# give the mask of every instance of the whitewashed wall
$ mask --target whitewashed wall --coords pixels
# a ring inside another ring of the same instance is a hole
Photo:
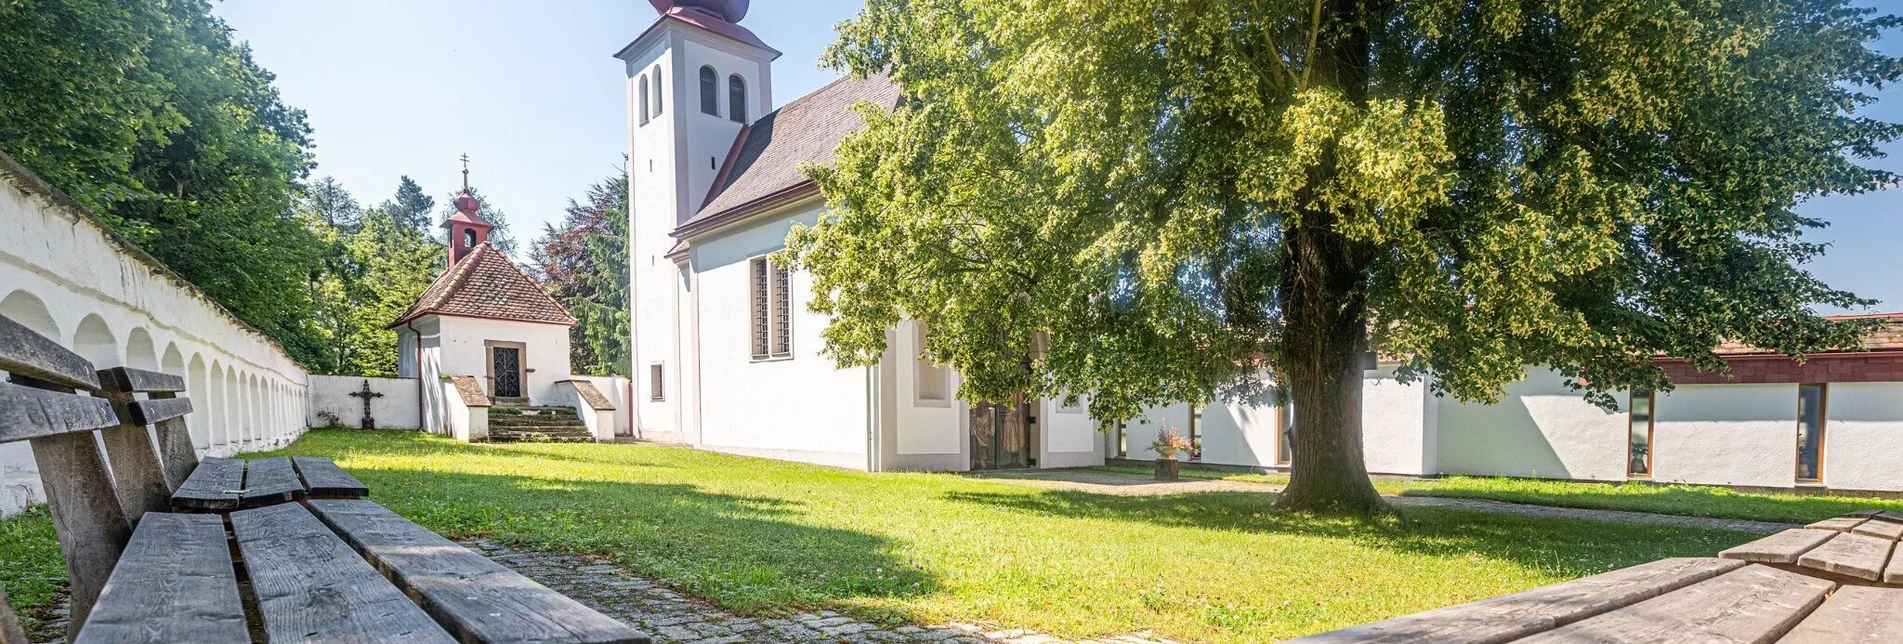
[[[1622,411],[1609,413],[1585,402],[1580,393],[1566,389],[1562,376],[1545,368],[1528,369],[1528,378],[1508,386],[1499,405],[1464,403],[1450,397],[1437,399],[1439,473],[1598,480],[1626,480],[1627,415]]]
[[[1903,383],[1835,383],[1828,386],[1823,465],[1824,483],[1832,488],[1884,491],[1903,491]]]
[[[303,433],[308,405],[305,372],[274,341],[237,320],[208,297],[111,232],[107,227],[10,160],[0,155],[0,313],[61,342],[101,367],[130,366],[184,375],[195,411],[187,418],[194,444],[202,454],[223,455],[284,445]],[[36,467],[25,442],[0,446],[0,514],[11,513],[43,498]]]
[[[1654,409],[1653,481],[1774,487],[1792,487],[1795,483],[1796,453],[1797,386],[1793,384],[1685,385],[1658,396]],[[1615,415],[1621,432],[1607,446],[1624,458],[1626,453],[1625,414]],[[1621,468],[1615,478],[1626,478]],[[1580,400],[1574,407],[1586,405]]]
[[[511,342],[525,344],[521,358],[526,372],[522,391],[534,405],[551,404],[559,398],[555,383],[569,379],[570,340],[568,327],[563,325],[453,316],[431,316],[438,318],[440,345],[438,358],[443,375],[474,375],[489,394],[494,396],[493,385],[488,379],[489,357],[485,342]]]
[[[371,391],[382,395],[372,399],[371,411],[378,429],[417,429],[421,421],[419,380],[415,378],[384,378],[324,375],[312,374],[309,378],[310,397],[311,401],[308,422],[311,427],[326,427],[327,420],[320,417],[324,411],[336,415],[339,426],[351,428],[362,428],[363,399],[350,395],[361,391],[365,382],[369,382]]]
[[[628,378],[617,376],[593,376],[571,375],[570,379],[588,380],[615,406],[613,429],[616,436],[632,436],[632,411],[630,398],[632,393],[632,383]]]

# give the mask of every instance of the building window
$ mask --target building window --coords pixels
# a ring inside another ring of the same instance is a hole
[[[664,365],[661,363],[651,363],[649,367],[650,387],[650,401],[658,402],[665,400],[664,374]]]
[[[765,257],[756,257],[749,262],[750,341],[752,356],[757,359],[791,356],[791,303],[790,272],[784,267],[776,265]]]
[[[1192,403],[1188,409],[1188,439],[1190,443],[1189,460],[1199,462],[1202,456],[1201,433],[1202,409]]]
[[[728,80],[729,100],[729,116],[732,121],[743,124],[747,123],[747,103],[745,82],[739,74],[730,75]]]
[[[649,123],[650,117],[650,105],[648,84],[646,75],[640,75],[638,78],[638,107],[637,112],[639,125],[644,126]]]
[[[1654,392],[1647,390],[1635,390],[1630,393],[1629,405],[1628,476],[1649,477],[1652,473],[1653,438],[1655,425],[1654,414]]]
[[[1278,423],[1280,427],[1280,438],[1277,451],[1277,465],[1288,466],[1292,459],[1295,430],[1295,411],[1291,402],[1284,402],[1277,407]]]
[[[650,74],[653,84],[653,95],[652,114],[658,117],[662,114],[664,101],[663,96],[663,86],[661,73],[661,69],[657,64],[652,69]]]
[[[704,66],[699,69],[700,103],[700,110],[705,114],[718,116],[718,81],[717,72],[710,66]]]
[[[916,361],[916,395],[917,403],[924,406],[948,406],[950,399],[950,379],[949,368],[932,362],[924,353],[929,332],[925,323],[915,323],[916,346],[918,354]]]
[[[1118,418],[1111,426],[1112,435],[1109,448],[1112,453],[1111,456],[1115,458],[1123,458],[1127,457],[1127,440],[1126,425],[1124,420]]]
[[[1826,407],[1827,403],[1825,384],[1805,384],[1799,386],[1799,404],[1797,430],[1797,461],[1796,480],[1803,482],[1822,482],[1823,448],[1825,437]]]
[[[473,248],[476,244],[477,235],[475,230],[466,228],[463,232],[463,246],[466,248]]]

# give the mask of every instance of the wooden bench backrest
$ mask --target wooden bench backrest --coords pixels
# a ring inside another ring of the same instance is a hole
[[[125,367],[97,371],[87,359],[10,319],[0,315],[0,369],[10,375],[0,386],[0,443],[28,441],[32,448],[69,573],[72,604],[69,621],[69,636],[83,624],[129,540],[135,522],[146,511],[165,511],[171,493],[198,462],[183,418],[192,411],[189,399],[176,396],[185,389],[182,377]],[[154,425],[161,443],[154,446],[145,426]],[[94,441],[93,430],[100,430],[100,441]],[[135,399],[135,393],[148,394],[145,400]]]

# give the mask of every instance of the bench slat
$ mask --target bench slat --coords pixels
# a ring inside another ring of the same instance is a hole
[[[78,354],[4,316],[0,316],[0,369],[15,375],[30,377],[66,387],[94,391],[101,388],[93,365]]]
[[[1805,527],[1811,529],[1829,530],[1841,532],[1848,532],[1865,522],[1866,518],[1843,516],[1823,520],[1809,524]]]
[[[647,636],[397,515],[375,502],[364,500],[315,500],[308,502],[313,512],[428,610],[433,617],[466,642],[554,642],[646,644]]]
[[[1841,644],[1847,642],[1877,642],[1903,632],[1903,589],[1879,588],[1860,586],[1846,586],[1841,588],[1782,639],[1778,644]]]
[[[1797,562],[1800,556],[1839,534],[1835,531],[1808,529],[1788,530],[1722,551],[1719,557],[1761,563],[1789,564]]]
[[[249,633],[222,520],[217,515],[154,513],[144,515],[74,644],[141,641],[158,642],[249,643]]]
[[[174,508],[207,511],[224,511],[238,509],[240,502],[239,490],[243,488],[245,465],[243,460],[215,457],[202,459],[186,480],[170,498]]]
[[[159,399],[137,400],[129,402],[128,406],[133,422],[139,426],[153,425],[165,420],[186,416],[194,410],[189,398],[170,398],[168,399]]]
[[[197,453],[184,417],[159,421],[152,426],[159,440],[160,455],[165,471],[166,479],[171,489],[176,490],[183,486],[185,480],[196,468],[199,462]],[[152,399],[168,399],[173,397],[172,393],[155,392],[147,395]]]
[[[1842,533],[1820,546],[1803,554],[1797,563],[1802,566],[1873,581],[1879,580],[1895,542],[1883,538],[1853,533]]]
[[[1896,541],[1903,538],[1903,524],[1894,523],[1878,520],[1872,520],[1864,523],[1853,529],[1853,533],[1869,535]]]
[[[306,496],[304,488],[287,457],[271,457],[250,460],[247,464],[245,487],[240,505],[249,508],[298,500]]]
[[[182,376],[122,366],[101,370],[99,376],[102,385],[116,388],[124,392],[181,392],[187,390]]]
[[[109,401],[103,398],[90,397],[9,383],[0,382],[0,443],[4,443],[115,426],[119,423]]]
[[[453,638],[299,504],[283,504],[231,513],[232,528],[257,600],[257,609],[268,642],[382,642],[453,644]]]
[[[360,498],[368,495],[367,487],[335,464],[331,459],[311,456],[298,456],[293,458],[293,464],[303,478],[309,497],[344,498]]]
[[[1448,644],[1498,644],[1547,630],[1661,595],[1748,565],[1741,561],[1707,558],[1671,558],[1527,591],[1315,635],[1288,643],[1315,644],[1345,643],[1366,644],[1399,644],[1429,641]]]
[[[1884,574],[1883,583],[1895,585],[1903,585],[1903,557],[1895,556],[1894,551],[1891,560],[1887,566]]]
[[[1655,642],[1750,643],[1775,641],[1818,606],[1835,583],[1760,565],[1751,565],[1640,603],[1523,639],[1515,644],[1599,642]]]

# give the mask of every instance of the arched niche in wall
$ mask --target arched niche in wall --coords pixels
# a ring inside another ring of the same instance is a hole
[[[160,370],[159,360],[154,341],[150,333],[142,327],[134,327],[128,335],[125,360],[125,366],[152,371]]]
[[[209,385],[208,408],[210,414],[211,442],[214,447],[231,444],[230,418],[228,393],[229,385],[229,373],[219,360],[213,358],[209,375],[210,381]],[[221,454],[227,453],[221,449],[217,452]]]
[[[202,453],[206,451],[212,446],[212,422],[213,410],[207,366],[201,354],[193,354],[186,371],[187,397],[192,400],[193,411],[188,417],[188,427],[195,449]]]
[[[99,369],[124,365],[115,337],[107,323],[98,314],[89,314],[78,324],[70,347]]]
[[[24,290],[15,290],[0,299],[0,314],[20,324],[33,331],[56,341],[63,337],[57,325],[43,301],[35,295]]]

